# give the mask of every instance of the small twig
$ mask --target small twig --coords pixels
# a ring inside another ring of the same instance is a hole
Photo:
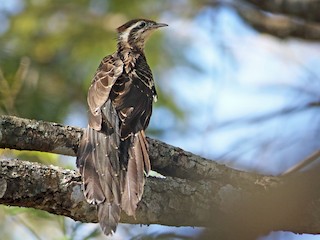
[[[309,156],[303,160],[301,161],[297,164],[291,167],[280,175],[285,176],[294,173],[298,171],[315,161],[319,159],[320,157],[320,150],[317,150]]]

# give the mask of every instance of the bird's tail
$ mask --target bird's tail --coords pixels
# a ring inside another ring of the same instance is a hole
[[[78,167],[82,176],[85,198],[89,203],[98,205],[98,216],[101,227],[104,233],[107,235],[115,231],[120,218],[120,207],[121,199],[120,178],[119,152],[118,150],[120,142],[119,135],[112,133],[109,134],[101,131],[97,131],[89,127],[85,131],[80,143],[78,151],[77,164]]]
[[[121,203],[121,207],[129,216],[134,216],[138,204],[142,197],[145,182],[145,178],[144,174],[148,175],[151,168],[150,163],[148,152],[148,144],[143,130],[141,130],[135,134],[128,139],[130,142],[128,148],[128,159],[126,175],[123,183],[121,184],[123,191]]]

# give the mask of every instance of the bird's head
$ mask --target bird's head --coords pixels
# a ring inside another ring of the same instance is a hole
[[[118,28],[117,27],[118,34],[118,38],[119,44],[126,47],[143,49],[146,41],[152,32],[158,28],[168,26],[167,24],[154,22],[155,21],[144,19],[134,19],[124,24]]]

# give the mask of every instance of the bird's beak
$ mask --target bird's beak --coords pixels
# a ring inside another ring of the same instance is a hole
[[[168,26],[168,24],[162,23],[154,23],[156,24],[152,25],[153,28],[157,28],[164,27]]]

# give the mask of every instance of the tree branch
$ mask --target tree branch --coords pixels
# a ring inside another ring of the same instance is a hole
[[[81,189],[81,178],[78,172],[57,167],[17,160],[0,160],[0,203],[14,206],[31,207],[47,211],[56,214],[71,217],[72,219],[84,222],[97,222],[97,215],[95,207],[87,203],[84,199]],[[209,184],[203,184],[182,179],[168,177],[164,179],[148,178],[143,198],[139,205],[136,219],[127,216],[123,213],[120,221],[128,223],[153,224],[159,224],[181,226],[203,226],[208,216],[206,217],[210,204],[211,198],[204,198],[203,193],[212,191]],[[198,196],[192,197],[198,191]],[[189,212],[184,210],[190,207]]]
[[[240,16],[249,24],[258,31],[270,34],[275,36],[281,38],[295,37],[310,40],[320,40],[320,24],[316,22],[307,21],[307,19],[302,19],[294,18],[284,15],[272,15],[268,14],[253,6],[241,2],[239,3],[232,4]]]
[[[300,18],[306,20],[311,21],[320,22],[320,16],[319,11],[320,5],[320,1],[316,0],[305,0],[301,1],[293,0],[245,0],[243,1],[249,2],[260,8],[261,10],[268,11],[273,13],[277,13],[284,14]]]
[[[82,129],[69,126],[64,126],[60,124],[34,120],[19,118],[11,116],[0,116],[0,148],[7,148],[21,150],[29,150],[54,153],[72,156],[76,156],[79,141],[82,134]],[[224,176],[228,168],[225,166],[203,158],[169,145],[160,141],[148,138],[150,149],[149,153],[153,169],[167,176],[171,176],[189,179],[215,179],[220,176]]]
[[[156,140],[149,139],[152,168],[167,176],[165,179],[147,178],[143,199],[139,204],[136,219],[131,218],[122,213],[121,221],[129,223],[174,225],[172,226],[207,226],[209,230],[206,234],[217,236],[221,239],[228,239],[230,234],[245,239],[273,230],[287,230],[299,233],[320,233],[320,180],[319,169],[314,169],[306,173],[293,174],[287,177],[272,177],[238,171],[189,153]],[[44,210],[56,214],[67,216],[83,222],[97,222],[95,207],[85,203],[81,190],[81,179],[77,172],[56,167],[16,160],[1,160],[0,165],[0,203],[15,206],[31,207]],[[24,150],[34,150],[52,152],[71,155],[75,155],[82,129],[51,123],[6,116],[0,116],[0,147]]]
[[[259,124],[266,121],[279,117],[286,117],[286,116],[295,114],[300,113],[304,111],[310,110],[312,108],[319,107],[319,103],[317,102],[311,102],[304,105],[298,106],[292,106],[266,113],[265,114],[249,118],[248,117],[244,118],[240,118],[227,121],[223,122],[215,127],[220,129],[222,128],[227,127],[234,125],[247,124]]]
[[[259,32],[270,34],[279,38],[285,38],[294,37],[307,40],[318,41],[320,40],[320,16],[318,12],[320,1],[316,0],[297,1],[295,0],[246,0],[230,1],[208,0],[207,4],[213,7],[224,5],[231,7],[237,12],[242,19]]]

